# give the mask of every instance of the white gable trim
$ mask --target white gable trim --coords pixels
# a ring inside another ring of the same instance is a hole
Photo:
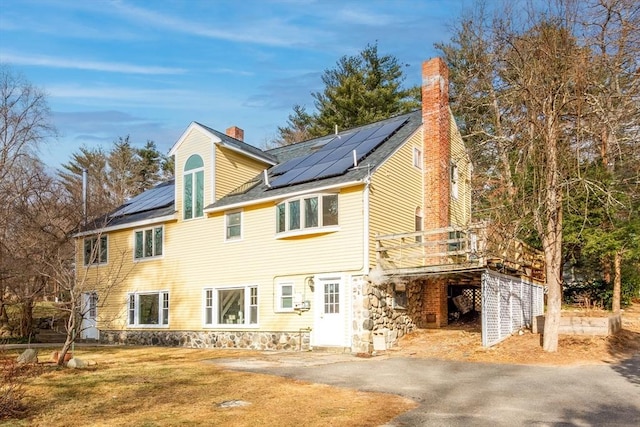
[[[226,143],[217,136],[196,122],[191,122],[191,123],[172,147],[169,152],[170,156],[175,154],[192,130],[197,129],[207,135],[213,143],[225,148],[236,152],[253,159],[272,166],[278,163],[271,160],[269,160],[265,157],[259,156],[227,143]]]
[[[191,122],[191,123],[187,128],[182,134],[181,136],[169,151],[169,156],[175,155],[184,141],[188,138],[187,137],[192,130],[197,129],[201,132],[205,133],[206,135],[210,137],[213,143],[219,143],[222,141],[218,137],[210,132],[204,128],[199,124],[195,122]]]

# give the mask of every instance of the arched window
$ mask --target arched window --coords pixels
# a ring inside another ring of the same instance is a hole
[[[185,164],[183,178],[184,197],[183,200],[183,219],[189,219],[203,216],[204,200],[204,164],[202,158],[198,155],[193,154],[189,157]]]

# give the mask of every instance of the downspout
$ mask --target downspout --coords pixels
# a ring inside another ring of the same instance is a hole
[[[87,203],[88,181],[88,171],[85,167],[82,170],[82,190],[83,212],[83,223],[85,227],[87,224]]]
[[[363,196],[363,266],[362,270],[364,275],[369,274],[370,268],[370,247],[369,243],[370,223],[370,209],[369,205],[370,201],[370,195],[371,173],[369,165],[368,164],[369,169],[366,177],[364,181],[365,185]]]

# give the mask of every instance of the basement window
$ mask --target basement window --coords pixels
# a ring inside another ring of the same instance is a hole
[[[406,284],[402,283],[394,283],[393,302],[393,308],[399,310],[407,310],[407,299]]]

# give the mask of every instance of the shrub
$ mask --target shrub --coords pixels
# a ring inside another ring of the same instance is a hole
[[[4,352],[0,351],[0,420],[15,418],[20,418],[26,415],[27,408],[23,400],[25,393],[24,384],[27,378],[38,374],[40,367],[34,364],[18,364],[15,358]]]

